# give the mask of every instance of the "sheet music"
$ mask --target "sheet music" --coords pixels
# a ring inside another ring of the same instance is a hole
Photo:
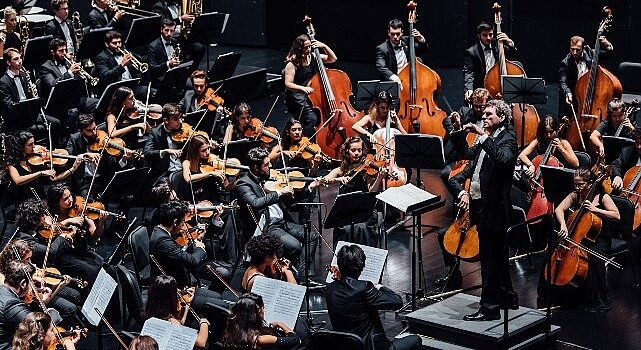
[[[358,279],[366,281],[370,281],[375,284],[379,283],[387,256],[389,250],[382,249],[360,244],[355,244],[363,249],[366,257],[364,269]],[[348,244],[350,245],[354,243],[343,241],[339,241],[336,246],[335,251],[338,252],[343,246]],[[327,273],[326,283],[331,283],[333,280],[333,276],[331,272]],[[333,255],[331,266],[337,266],[337,256]]]
[[[81,311],[86,318],[92,325],[96,326],[100,323],[101,319],[100,315],[93,309],[96,308],[103,314],[110,301],[116,287],[117,283],[102,267],[85,302],[82,307]]]
[[[293,330],[305,295],[306,289],[304,286],[292,284],[282,281],[261,276],[257,276],[254,281],[251,291],[261,296],[265,306],[265,321],[268,323],[275,321],[279,321],[284,323]]]
[[[424,202],[428,202],[433,200],[438,197],[417,187],[410,183],[399,187],[392,187],[377,195],[376,198],[406,213],[411,206]]]
[[[196,329],[191,328],[156,318],[149,318],[144,324],[140,335],[146,335],[155,339],[159,346],[159,350],[192,350],[194,347],[198,333]]]

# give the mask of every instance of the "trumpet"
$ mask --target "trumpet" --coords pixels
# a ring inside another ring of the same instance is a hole
[[[146,63],[144,63],[139,60],[129,51],[125,49],[119,47],[118,51],[124,55],[128,54],[132,57],[130,62],[133,67],[141,73],[145,73],[148,71],[149,65]]]
[[[23,67],[21,67],[20,71],[24,74],[26,79],[29,91],[33,97],[34,98],[39,98],[38,91],[36,86],[32,81],[30,75],[27,70]]]
[[[96,86],[98,84],[99,80],[98,78],[94,77],[81,67],[78,73],[82,79],[83,79],[92,86]],[[70,66],[76,64],[75,60],[72,60],[65,56],[64,58],[65,58],[66,63],[70,65]]]
[[[180,43],[177,43],[175,47],[171,57],[170,58],[171,60],[175,60],[173,59],[180,61],[181,52],[181,48]]]

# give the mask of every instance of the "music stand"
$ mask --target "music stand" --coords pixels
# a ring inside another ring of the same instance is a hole
[[[114,29],[110,27],[105,27],[103,28],[93,29],[88,32],[84,34],[84,37],[76,54],[77,60],[92,59],[96,57],[105,47],[105,34],[109,31]]]
[[[350,235],[351,241],[353,241],[354,229],[354,224],[365,222],[369,220],[376,205],[376,192],[362,192],[361,191],[344,194],[339,194],[336,198],[332,207],[323,225],[324,229],[332,229],[350,225]]]
[[[193,61],[188,61],[181,64],[168,70],[160,81],[157,87],[156,99],[158,103],[168,102],[173,100],[185,89],[185,83],[189,77],[191,68]]]
[[[29,39],[26,42],[23,55],[23,67],[29,70],[33,70],[37,69],[47,60],[52,56],[49,49],[49,44],[54,37],[50,35],[45,36]]]
[[[112,202],[139,192],[142,186],[146,181],[151,170],[150,166],[141,168],[133,168],[115,172],[113,176],[103,191],[96,196],[96,199],[103,202]]]
[[[141,78],[133,78],[135,79],[122,80],[108,85],[103,92],[100,98],[96,107],[96,114],[104,114],[116,89],[122,86],[126,86],[133,89],[139,82]]]
[[[553,167],[545,165],[540,165],[541,173],[543,178],[544,188],[544,192],[549,202],[556,204],[560,203],[567,195],[573,191],[574,185],[573,178],[576,170],[559,167]]]
[[[208,72],[208,80],[212,82],[223,81],[231,77],[235,71],[238,65],[240,59],[242,55],[242,52],[230,52],[223,54],[218,56],[218,57],[211,68]]]
[[[4,113],[5,121],[3,127],[4,131],[11,132],[27,129],[36,124],[38,116],[42,106],[42,102],[40,98],[30,98],[32,99],[23,100],[15,104],[11,113]]]
[[[155,16],[145,17],[139,17],[134,19],[130,27],[125,41],[126,45],[125,46],[129,48],[140,47],[145,46],[160,36],[159,30],[161,26],[161,16],[155,13]]]
[[[392,97],[392,104],[397,110],[399,102],[399,86],[397,82],[391,81],[370,80],[368,81],[358,81],[356,96],[354,102],[354,107],[358,110],[366,111],[373,100],[377,97],[380,92],[387,91]]]
[[[86,83],[84,79],[76,78],[68,78],[70,79],[59,80],[52,88],[44,108],[46,110],[54,109],[59,110],[66,110],[78,106],[80,98],[88,96],[88,93]]]
[[[213,39],[219,37],[225,30],[229,15],[225,13],[212,12],[210,13],[204,13],[199,16],[197,16],[192,24],[192,27],[187,40],[209,43],[213,43]]]
[[[227,158],[236,158],[242,161],[240,162],[246,165],[246,157],[249,150],[260,146],[260,141],[258,140],[243,139],[243,140],[234,141],[230,141],[228,144],[227,154]]]
[[[545,104],[548,98],[545,89],[545,81],[541,78],[527,78],[523,76],[506,76],[508,75],[502,77],[503,98],[506,103],[517,103],[521,105],[522,114],[521,135],[520,145],[525,148],[525,104]]]
[[[634,140],[627,138],[623,137],[609,136],[603,136],[603,141],[605,157],[604,158],[606,164],[611,164],[614,160],[618,158],[622,152],[622,149],[635,145]]]

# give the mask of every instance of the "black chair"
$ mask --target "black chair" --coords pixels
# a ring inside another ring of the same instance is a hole
[[[0,181],[0,211],[2,218],[3,223],[0,238],[0,244],[4,238],[8,224],[15,224],[15,205],[11,204],[10,193],[11,181],[6,181],[4,182]],[[12,208],[12,210],[9,209]]]
[[[183,176],[182,171],[177,171],[169,174],[169,181],[172,187],[175,191],[178,198],[182,200],[192,201],[191,192],[190,188],[189,183],[184,180]]]
[[[141,324],[142,324],[141,312],[143,311],[145,305],[141,291],[135,276],[129,269],[122,265],[117,265],[118,291],[123,328],[128,330],[132,319]]]
[[[328,349],[337,350],[365,350],[365,345],[364,341],[361,337],[351,333],[323,330],[319,330],[319,331],[312,333],[309,339],[309,343],[308,350],[324,350]]]
[[[620,221],[608,220],[608,226],[612,239],[610,250],[603,255],[612,260],[618,256],[623,255],[626,262],[629,261],[631,266],[635,286],[639,285],[636,274],[635,259],[634,259],[636,247],[636,240],[632,237],[632,233],[635,211],[634,205],[629,199],[617,196],[611,196],[620,214]],[[606,263],[606,267],[610,264]]]
[[[641,63],[635,62],[621,62],[619,66],[619,72],[618,77],[619,77],[624,90],[623,89],[622,99],[626,104],[630,104],[635,99],[641,102]]]
[[[149,235],[146,227],[140,226],[129,235],[128,240],[129,252],[131,256],[135,275],[138,283],[141,288],[150,285],[150,271],[149,248]]]
[[[591,157],[586,152],[580,151],[576,151],[574,152],[578,159],[579,163],[579,167],[583,167],[590,168],[592,164],[591,159]]]
[[[203,313],[199,316],[203,317],[206,315],[211,324],[209,330],[210,328],[210,334],[208,340],[209,343],[213,343],[218,342],[222,339],[223,333],[227,323],[228,318],[231,316],[231,311],[228,309],[211,303],[207,303],[202,307]]]

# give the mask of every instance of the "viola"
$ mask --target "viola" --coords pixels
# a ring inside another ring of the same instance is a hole
[[[216,155],[210,153],[210,157],[208,161],[201,164],[200,167],[200,171],[203,173],[208,173],[220,170],[224,171],[226,175],[230,176],[234,176],[239,175],[240,171],[244,171],[249,170],[249,167],[241,164],[240,160],[233,158],[228,158],[225,162]]]
[[[465,261],[473,262],[478,261],[480,256],[479,241],[476,225],[471,225],[469,210],[462,210],[460,208],[453,223],[448,227],[443,240],[443,244],[446,251],[452,255],[457,257]],[[470,179],[466,181],[465,187],[466,191],[469,190]]]
[[[385,153],[389,153],[389,166],[388,173],[392,175],[386,180],[386,187],[399,187],[407,183],[407,174],[405,169],[398,167],[395,161],[395,144],[394,137],[402,132],[395,128],[389,128],[391,140],[387,141],[386,132],[387,129],[382,128],[375,131],[373,135],[376,141],[374,148],[380,160],[385,160],[383,156]],[[386,150],[380,149],[385,145]],[[389,123],[389,117],[387,122]]]
[[[265,267],[265,275],[271,278],[284,281],[287,281],[287,276],[284,270],[291,268],[291,263],[288,259],[284,258],[280,258],[278,259],[274,259],[271,265]]]
[[[90,141],[88,145],[89,150],[95,152],[100,152],[104,148],[107,153],[113,156],[121,156],[125,152],[132,154],[136,158],[142,158],[143,154],[139,151],[135,151],[127,148],[125,143],[122,139],[118,138],[110,138],[108,143],[107,141],[108,135],[105,131],[101,130],[97,130],[97,135],[95,139]]]
[[[214,216],[214,212],[217,212],[220,208],[224,210],[235,210],[241,207],[234,201],[230,204],[222,204],[215,205],[210,201],[206,200],[202,200],[195,205],[197,206],[190,205],[190,210],[195,210],[200,217],[206,218],[210,218]]]
[[[353,176],[363,171],[365,171],[368,176],[375,176],[388,165],[386,160],[376,160],[372,154],[367,154],[364,158],[353,167],[347,174],[349,176]],[[393,174],[389,174],[390,178],[397,180],[398,176]]]
[[[190,288],[185,287],[187,288],[179,289],[177,291],[179,298],[178,297],[177,310],[179,312],[181,312],[184,307],[192,302],[194,295],[194,291]]]
[[[98,201],[93,201],[86,204],[85,218],[86,217],[90,219],[95,220],[99,219],[101,210],[102,211],[106,212],[108,215],[113,217],[118,220],[122,220],[126,219],[125,214],[107,211],[104,204]],[[72,206],[69,212],[69,217],[77,217],[82,215],[82,211],[85,206],[85,198],[79,196],[75,196],[74,204]]]
[[[195,135],[200,135],[204,136],[209,140],[209,136],[206,132],[198,130],[196,131],[188,124],[183,122],[180,129],[171,132],[171,139],[175,142],[179,143],[183,143],[187,141]]]
[[[37,268],[34,277],[34,281],[39,279],[47,285],[57,286],[64,280],[64,276],[60,272],[59,270],[53,267],[48,267],[43,269]],[[75,283],[78,287],[82,289],[86,287],[89,284],[81,279],[71,277],[71,281]]]
[[[332,277],[334,280],[338,280],[341,279],[341,273],[338,267],[334,265],[326,265],[326,270],[331,273],[332,273]]]
[[[162,106],[155,104],[150,104],[148,107],[143,104],[138,104],[138,100],[137,103],[134,107],[125,111],[125,113],[129,119],[136,120],[141,118],[145,116],[146,111],[146,117],[155,121],[159,121],[162,117]]]
[[[248,138],[259,138],[263,142],[267,144],[280,139],[277,129],[274,127],[269,127],[262,124],[264,123],[257,118],[251,118],[244,132],[244,136]]]
[[[212,88],[207,88],[202,94],[201,96],[197,97],[196,102],[198,106],[198,109],[202,109],[207,108],[207,110],[211,112],[215,112],[218,108],[224,104],[224,99],[215,93],[217,92]]]
[[[264,186],[265,190],[269,192],[274,192],[283,188],[287,186],[291,186],[294,190],[294,191],[298,191],[304,189],[307,183],[317,180],[317,178],[303,176],[305,175],[299,171],[290,171],[286,174],[273,169],[270,169],[270,181],[267,181]],[[321,178],[318,179],[323,183],[327,183],[327,181]]]
[[[295,157],[299,156],[305,160],[309,163],[318,155],[321,157],[321,161],[328,163],[330,163],[332,159],[328,156],[323,153],[319,144],[314,143],[306,137],[302,137],[300,141],[296,144],[291,144],[288,150],[296,153]]]
[[[56,236],[62,234],[73,234],[77,228],[70,226],[62,225],[58,223],[51,223],[49,217],[45,217],[45,223],[39,228],[38,233],[41,236],[46,239],[54,238]]]
[[[56,335],[52,340],[47,349],[47,350],[51,350],[64,349],[64,340],[70,340],[78,336],[76,331],[80,330],[80,337],[87,337],[87,328],[82,329],[78,329],[69,331],[65,330],[64,328],[59,326],[55,326],[55,330],[54,331]]]
[[[33,154],[27,159],[28,163],[33,166],[43,166],[48,165],[52,160],[54,166],[63,166],[67,164],[69,159],[74,160],[78,157],[70,155],[66,149],[54,149],[52,153],[44,146],[39,145],[35,145]]]

